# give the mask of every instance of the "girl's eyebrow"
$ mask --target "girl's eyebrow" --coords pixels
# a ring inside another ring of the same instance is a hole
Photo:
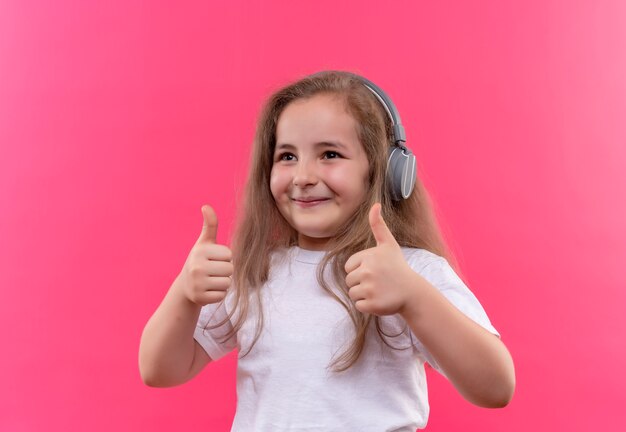
[[[342,143],[338,141],[323,141],[314,144],[314,147],[326,147],[335,148],[343,150],[347,150],[347,146]],[[297,147],[289,143],[281,143],[276,145],[276,150],[280,150],[284,149],[293,150]]]

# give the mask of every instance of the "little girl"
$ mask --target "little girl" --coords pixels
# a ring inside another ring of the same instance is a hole
[[[413,156],[405,146],[400,119],[390,99],[370,81],[348,72],[326,71],[302,79],[272,94],[260,116],[243,210],[231,248],[216,243],[217,218],[210,206],[203,206],[204,227],[180,273],[143,331],[139,355],[141,377],[148,386],[175,386],[192,378],[210,362],[238,349],[237,389],[238,401],[232,431],[412,431],[426,426],[429,410],[424,367],[425,361],[449,379],[464,398],[480,407],[506,407],[516,386],[512,359],[480,304],[448,262],[450,256],[438,228],[426,189],[413,171]]]

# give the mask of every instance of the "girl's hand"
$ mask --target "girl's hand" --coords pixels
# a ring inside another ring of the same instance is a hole
[[[203,214],[204,223],[200,236],[191,250],[179,276],[184,281],[181,285],[182,293],[188,300],[201,306],[212,303],[216,303],[225,298],[227,289],[231,286],[231,277],[233,273],[232,256],[231,250],[226,246],[216,244],[218,220],[214,210],[206,204],[201,210]]]
[[[403,255],[400,247],[386,225],[380,213],[381,205],[377,203],[372,206],[369,215],[369,220],[371,228],[377,243],[376,247],[361,251],[351,256],[345,264],[346,275],[346,283],[349,289],[349,296],[355,303],[356,308],[363,313],[369,313],[377,315],[390,315],[400,312],[407,303],[410,298],[416,295],[418,275],[410,268]]]

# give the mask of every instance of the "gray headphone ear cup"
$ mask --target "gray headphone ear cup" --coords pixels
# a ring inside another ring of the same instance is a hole
[[[414,187],[416,179],[416,158],[408,148],[402,148],[398,146],[394,146],[390,148],[387,169],[387,179],[389,190],[393,200],[398,201],[409,197]]]

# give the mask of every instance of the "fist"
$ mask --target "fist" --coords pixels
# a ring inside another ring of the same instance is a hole
[[[346,278],[346,283],[349,290],[349,297],[355,302],[356,310],[377,315],[391,315],[401,311],[413,294],[415,277],[416,273],[410,268],[404,257],[400,247],[385,223],[381,215],[381,205],[377,203],[372,206],[369,215],[369,223],[377,244],[375,247],[361,251],[351,256],[345,264]]]
[[[233,272],[232,257],[231,251],[227,246],[216,244],[218,221],[214,210],[208,205],[204,205],[201,209],[203,216],[203,226],[199,237],[190,252],[181,272],[182,288],[185,297],[194,303],[203,306],[207,304],[219,302],[225,298],[227,290],[231,285],[231,280]]]

